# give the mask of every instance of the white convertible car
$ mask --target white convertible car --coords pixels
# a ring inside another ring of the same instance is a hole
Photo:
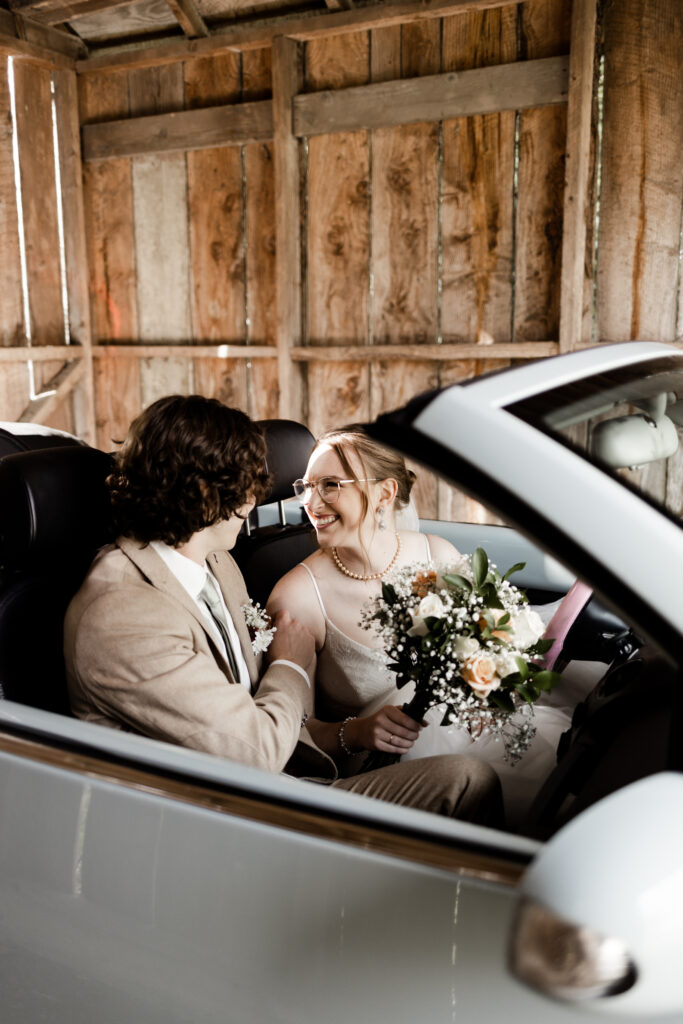
[[[436,471],[496,511],[510,526],[481,528],[429,523],[467,551],[482,543],[501,565],[527,560],[520,582],[542,601],[561,596],[577,576],[596,593],[567,636],[565,656],[602,665],[595,687],[577,707],[554,768],[518,832],[487,829],[381,803],[74,720],[68,713],[59,655],[61,610],[96,545],[107,536],[89,528],[106,519],[102,483],[109,457],[81,445],[33,449],[20,438],[0,462],[0,754],[0,971],[2,1024],[241,1024],[454,1023],[554,1024],[611,1017],[648,1024],[658,1015],[683,1023],[683,678],[683,535],[679,518],[683,504],[683,353],[665,345],[633,343],[601,347],[485,376],[420,398],[369,426],[370,431]],[[241,558],[266,535],[270,563],[303,528],[276,524],[256,529],[242,543]]]

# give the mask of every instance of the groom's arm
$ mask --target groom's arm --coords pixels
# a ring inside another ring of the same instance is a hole
[[[298,741],[303,717],[312,711],[312,690],[298,670],[281,663],[267,668],[254,698],[243,686],[229,682],[212,653],[202,628],[169,598],[149,586],[110,587],[70,611],[65,632],[69,686],[74,711],[79,717],[135,730],[150,737],[179,744],[275,772],[283,770]]]

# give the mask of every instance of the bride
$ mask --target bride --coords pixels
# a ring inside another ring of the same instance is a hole
[[[316,686],[316,717],[306,723],[316,743],[336,760],[345,775],[357,773],[369,751],[381,751],[413,758],[443,753],[463,753],[488,761],[500,775],[508,824],[520,824],[538,789],[555,764],[555,753],[561,733],[569,727],[572,708],[559,706],[553,694],[536,704],[533,722],[537,731],[529,749],[514,767],[504,763],[502,743],[491,736],[473,740],[464,728],[439,726],[439,708],[429,711],[423,727],[404,714],[400,707],[412,697],[412,684],[397,690],[394,675],[383,663],[378,639],[358,624],[363,604],[380,593],[382,580],[394,570],[415,563],[452,564],[461,557],[454,545],[439,536],[421,534],[413,530],[397,529],[396,516],[408,507],[415,477],[401,457],[368,438],[361,429],[354,426],[328,432],[318,440],[308,462],[305,478],[293,485],[316,532],[319,549],[280,579],[267,602],[271,615],[285,607],[309,628],[315,639],[317,653]]]

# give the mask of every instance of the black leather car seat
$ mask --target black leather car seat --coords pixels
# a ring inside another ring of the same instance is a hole
[[[63,658],[63,619],[68,602],[81,584],[97,548],[111,539],[110,506],[105,480],[111,468],[111,456],[86,446],[78,444],[20,452],[0,459],[0,686],[5,698],[48,710],[69,713]]]
[[[252,514],[246,529],[239,537],[233,553],[244,576],[250,596],[263,606],[275,584],[284,574],[313,552],[317,546],[312,528],[296,503],[288,518],[284,502],[293,498],[292,482],[296,479],[304,476],[307,463],[315,442],[312,433],[303,425],[294,421],[280,419],[259,421],[265,431],[268,468],[272,475],[272,481],[268,497]],[[278,514],[276,523],[265,521],[265,507],[277,503]]]

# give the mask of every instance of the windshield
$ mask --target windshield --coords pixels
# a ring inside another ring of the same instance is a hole
[[[582,454],[628,487],[633,488],[680,523],[683,509],[683,359],[674,357],[617,369],[573,382],[509,406],[507,410]]]

